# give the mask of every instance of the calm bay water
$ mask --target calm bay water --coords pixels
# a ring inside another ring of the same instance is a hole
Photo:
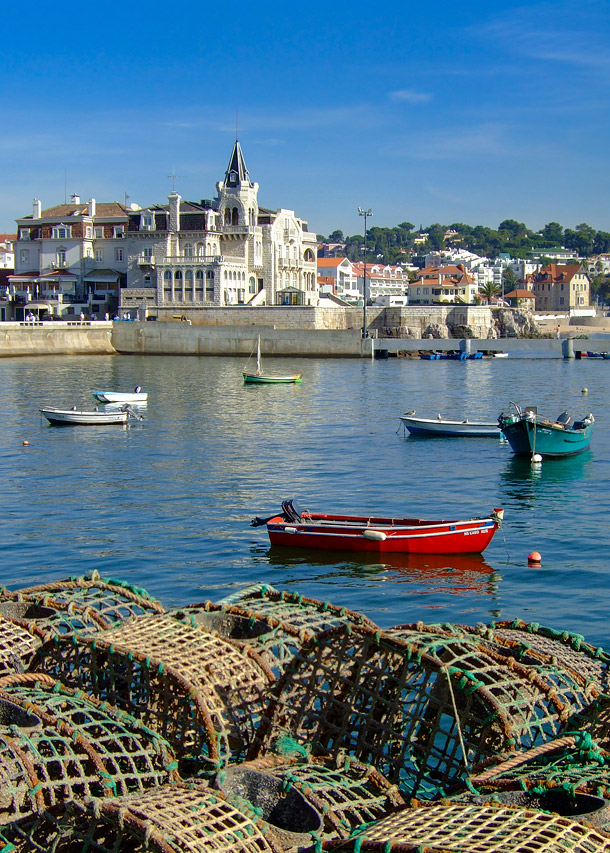
[[[12,588],[98,570],[103,576],[120,578],[149,590],[168,606],[220,598],[243,585],[261,581],[365,612],[382,626],[420,620],[470,623],[515,617],[581,633],[593,643],[610,646],[609,603],[610,362],[527,359],[456,362],[267,359],[269,371],[303,370],[302,386],[243,386],[241,379],[242,360],[226,358],[101,356],[6,359],[0,360],[0,404],[4,439],[0,462],[3,490],[3,523],[0,529],[0,583]],[[504,506],[505,523],[482,558],[370,557],[270,549],[264,528],[249,528],[250,518],[275,512],[283,498],[294,496],[302,509],[450,517],[481,515]],[[405,436],[398,417],[410,408],[422,415],[492,420],[512,401],[534,405],[552,417],[566,409],[578,417],[592,410],[597,422],[590,450],[571,460],[546,461],[538,470],[513,456],[507,443],[494,439],[428,439]],[[38,413],[39,405],[93,407],[92,389],[131,390],[138,383],[150,394],[142,423],[122,427],[51,427]],[[534,549],[542,553],[542,568],[527,567],[527,554]]]

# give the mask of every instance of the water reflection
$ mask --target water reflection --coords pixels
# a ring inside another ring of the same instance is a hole
[[[332,577],[338,574],[354,578],[369,575],[384,575],[386,579],[401,584],[407,583],[420,588],[413,593],[422,595],[433,594],[439,591],[456,595],[468,595],[474,592],[480,595],[494,595],[497,591],[497,586],[500,576],[492,566],[487,563],[482,555],[451,555],[381,554],[362,553],[356,556],[353,552],[329,551],[306,551],[282,547],[270,547],[267,553],[267,560],[270,567],[299,569],[305,572],[309,569],[318,570],[333,567]],[[328,573],[321,576],[328,579]],[[322,579],[318,572],[317,579]]]

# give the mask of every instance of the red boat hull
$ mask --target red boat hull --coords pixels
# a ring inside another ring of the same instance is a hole
[[[286,522],[280,514],[266,523],[271,545],[312,549],[383,553],[428,554],[478,554],[483,552],[490,543],[499,525],[499,516],[494,513],[492,517],[454,521],[429,521],[414,519],[365,518],[354,516],[312,515],[298,523]]]

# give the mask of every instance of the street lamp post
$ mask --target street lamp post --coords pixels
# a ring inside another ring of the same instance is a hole
[[[363,295],[363,318],[362,337],[364,340],[367,336],[367,289],[366,266],[367,238],[367,217],[372,216],[373,214],[372,209],[365,210],[360,207],[358,209],[359,215],[364,217],[364,245],[363,249],[364,255]]]

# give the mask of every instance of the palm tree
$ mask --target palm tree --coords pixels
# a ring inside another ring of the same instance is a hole
[[[491,281],[488,281],[479,288],[479,294],[486,300],[488,304],[492,301],[492,299],[498,295],[500,291],[500,287],[495,283]]]

